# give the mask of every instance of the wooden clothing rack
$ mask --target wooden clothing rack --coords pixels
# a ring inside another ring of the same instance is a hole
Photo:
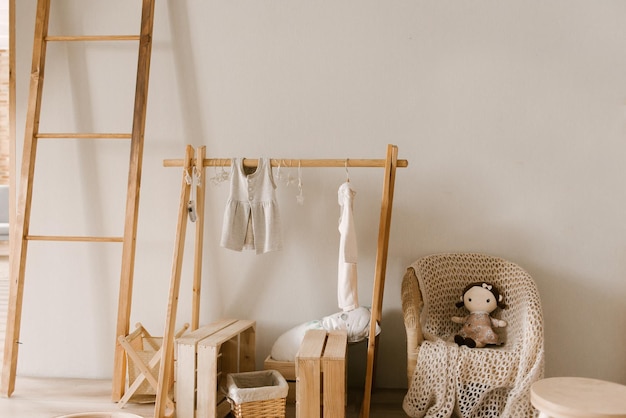
[[[187,145],[183,159],[164,160],[164,167],[183,167],[178,217],[165,328],[164,332],[155,408],[155,418],[173,416],[175,411],[168,408],[170,404],[168,396],[173,382],[174,360],[174,335],[179,295],[184,247],[188,214],[188,204],[191,193],[190,174],[195,172],[199,180],[196,199],[196,237],[194,254],[193,293],[191,331],[199,327],[199,309],[201,278],[203,240],[206,167],[231,165],[231,158],[206,159],[206,150],[204,146],[197,148],[194,155],[193,147]],[[376,335],[376,324],[381,322],[383,298],[396,168],[408,166],[408,160],[397,160],[398,146],[388,144],[386,159],[271,159],[272,167],[368,167],[385,168],[382,196],[371,311],[370,336]],[[375,372],[377,337],[368,339],[366,375],[363,400],[360,417],[369,418],[372,385]],[[244,159],[243,163],[244,167],[257,167],[258,159]]]

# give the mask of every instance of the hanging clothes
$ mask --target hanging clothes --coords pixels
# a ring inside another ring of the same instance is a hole
[[[357,275],[357,240],[353,217],[353,202],[356,192],[352,189],[349,180],[340,186],[338,192],[338,202],[341,209],[338,229],[340,233],[339,260],[338,261],[338,302],[339,308],[345,311],[353,310],[359,306],[358,298]]]
[[[256,170],[248,174],[244,168],[243,158],[233,158],[230,176],[230,193],[224,213],[222,233],[220,244],[222,247],[237,251],[248,250],[255,250],[259,254],[282,249],[282,238],[279,212],[275,194],[276,185],[273,178],[270,158],[259,158]]]

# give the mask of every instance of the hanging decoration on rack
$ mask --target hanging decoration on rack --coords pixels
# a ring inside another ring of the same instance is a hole
[[[277,184],[283,181],[287,188],[293,184],[295,180],[291,172],[287,172],[286,176],[283,172],[283,168],[287,166],[284,159],[277,159],[278,163],[277,164],[277,168],[275,178]]]
[[[214,166],[214,176],[210,178],[211,182],[215,185],[219,185],[219,184],[229,180],[230,174],[225,168],[225,164],[220,164]],[[218,169],[218,165],[219,165],[219,171]]]
[[[277,185],[282,181],[284,181],[286,187],[290,186],[297,180],[292,176],[291,172],[287,172],[287,175],[285,176],[282,171],[285,161],[284,159],[279,159],[278,162],[275,178]],[[299,159],[298,164],[298,170],[297,181],[298,193],[296,196],[296,200],[298,204],[303,205],[304,203],[303,187],[302,178],[301,162]]]
[[[296,196],[296,200],[298,204],[303,205],[304,203],[303,187],[302,182],[301,161],[299,161],[298,164],[298,195]]]
[[[197,219],[196,204],[196,200],[197,188],[201,186],[200,175],[198,170],[195,165],[192,169],[192,174],[189,173],[189,170],[185,170],[185,181],[188,186],[190,186],[190,198],[187,204],[187,210],[189,218],[191,222],[195,222]]]

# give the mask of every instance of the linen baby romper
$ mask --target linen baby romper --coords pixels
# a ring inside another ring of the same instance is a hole
[[[243,158],[233,158],[230,179],[230,193],[225,210],[220,245],[225,248],[237,251],[248,250],[256,250],[256,255],[282,249],[282,240],[279,211],[275,195],[276,184],[273,179],[271,164],[269,158],[259,158],[256,170],[250,174],[244,173]]]

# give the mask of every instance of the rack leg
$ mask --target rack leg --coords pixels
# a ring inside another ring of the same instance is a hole
[[[154,418],[160,418],[173,416],[175,411],[167,408],[169,391],[173,380],[174,344],[174,336],[182,267],[188,213],[187,206],[190,194],[190,188],[185,179],[185,174],[190,173],[193,154],[192,146],[187,146],[186,151],[179,206],[179,210],[171,279],[165,328],[163,336],[162,351],[162,356],[160,364]]]
[[[206,170],[203,164],[206,154],[206,147],[202,146],[197,148],[196,152],[195,165],[196,170],[199,176],[199,183],[196,195],[196,210],[197,214],[195,234],[194,265],[193,288],[192,312],[191,331],[198,329],[199,325],[200,304],[203,252],[204,220],[206,180]]]
[[[371,398],[377,353],[376,349],[377,347],[378,339],[375,335],[376,329],[376,324],[381,322],[385,278],[388,250],[390,228],[396,169],[397,165],[397,147],[392,145],[388,145],[387,151],[381,208],[374,283],[370,329],[368,341],[367,359],[365,384],[363,400],[360,413],[360,418],[369,418]]]

